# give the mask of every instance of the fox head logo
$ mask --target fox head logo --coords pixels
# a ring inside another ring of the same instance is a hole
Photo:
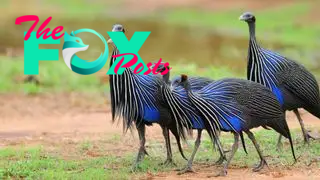
[[[71,34],[65,33],[64,38],[65,41],[62,49],[62,53],[64,61],[68,67],[70,69],[75,72],[79,74],[85,75],[92,74],[100,70],[105,64],[108,58],[108,47],[106,41],[102,35],[91,29],[79,29],[79,30],[69,33]],[[101,39],[105,46],[105,48],[104,52],[100,54],[99,58],[93,61],[91,60],[84,60],[80,58],[75,54],[80,51],[84,51],[88,49],[89,45],[86,45],[83,43],[81,38],[74,36],[77,34],[82,32],[88,32],[96,35]]]
[[[65,33],[64,38],[65,41],[63,45],[62,52],[64,61],[68,67],[68,68],[72,70],[71,63],[72,60],[74,56],[77,52],[84,51],[88,49],[89,45],[85,45],[82,41],[82,39],[78,37],[75,37],[74,33],[72,32],[71,31],[70,35],[67,33]]]

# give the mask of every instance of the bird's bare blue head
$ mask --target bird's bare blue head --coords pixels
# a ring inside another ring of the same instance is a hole
[[[255,23],[256,19],[253,13],[249,12],[246,12],[242,14],[239,18],[239,20],[244,21],[250,24],[251,23]]]
[[[156,70],[156,72],[159,72],[158,75],[161,75],[163,80],[167,83],[169,82],[170,75],[170,71],[167,73],[163,75],[159,74],[165,71],[166,70],[170,70],[170,67],[169,66],[165,66],[164,63],[162,63],[159,65],[158,66]],[[155,68],[155,65],[159,62],[155,62],[155,64],[154,62],[150,68],[153,69]]]
[[[172,78],[171,83],[172,86],[181,86],[182,85],[181,80],[181,76],[176,76]]]
[[[125,29],[124,29],[123,25],[119,24],[114,24],[112,27],[112,32],[121,32],[125,33]],[[114,47],[114,44],[111,38],[106,42],[109,44],[113,45]]]
[[[125,29],[124,29],[123,25],[119,24],[114,24],[112,28],[112,32],[121,32],[125,33]]]

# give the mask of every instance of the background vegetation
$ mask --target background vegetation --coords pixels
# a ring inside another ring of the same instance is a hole
[[[137,1],[136,6],[130,8],[126,0],[112,1],[102,1],[74,0],[66,1],[30,0],[22,2],[18,0],[2,0],[1,5],[1,12],[6,15],[1,17],[0,44],[0,53],[9,57],[2,56],[0,60],[1,66],[0,92],[25,91],[39,92],[46,91],[96,91],[102,77],[96,77],[104,74],[108,68],[107,64],[99,75],[79,76],[68,70],[60,58],[60,63],[54,62],[41,62],[39,78],[44,85],[40,87],[12,83],[14,79],[23,76],[23,32],[31,26],[32,22],[24,23],[20,26],[14,24],[15,18],[27,14],[38,14],[41,23],[49,16],[54,17],[48,26],[52,28],[62,24],[67,32],[82,28],[93,28],[108,38],[106,31],[110,31],[113,23],[122,23],[127,30],[127,35],[129,39],[135,31],[148,31],[152,32],[139,52],[145,61],[155,61],[161,58],[171,64],[173,68],[172,73],[176,75],[182,72],[215,78],[234,76],[245,77],[245,70],[248,42],[248,26],[237,19],[244,11],[253,11],[257,17],[257,33],[258,39],[264,47],[272,49],[300,62],[317,75],[320,71],[320,42],[320,23],[317,19],[318,15],[314,7],[318,6],[320,1],[294,1],[282,4],[280,0],[277,6],[262,8],[234,6],[230,2],[228,7],[215,10],[185,7],[185,6],[160,8],[153,11],[144,11],[138,8],[141,2]],[[93,35],[84,34],[80,36],[90,47],[88,51],[78,53],[81,58],[96,59],[103,50],[103,45],[98,38]],[[58,45],[43,45],[42,48],[61,48],[62,44]]]

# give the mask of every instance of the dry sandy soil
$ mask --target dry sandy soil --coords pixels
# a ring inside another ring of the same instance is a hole
[[[135,152],[137,148],[138,138],[135,131],[133,136],[129,133],[122,137],[122,130],[121,125],[112,124],[108,105],[99,104],[80,95],[64,94],[58,95],[26,96],[22,95],[0,95],[0,147],[20,145],[43,145],[49,148],[53,148],[57,146],[62,146],[65,148],[66,158],[72,158],[71,151],[74,144],[86,140],[106,139],[104,148],[105,150],[104,154],[112,154],[116,153],[120,155],[126,152],[131,151]],[[290,169],[278,171],[275,169],[262,173],[252,173],[251,169],[245,168],[235,168],[229,170],[228,176],[222,179],[269,179],[273,178],[286,179],[315,179],[320,178],[320,170],[316,168],[307,167],[304,169]],[[160,173],[149,178],[153,179],[207,179],[212,172],[212,167],[203,167],[200,165],[195,165],[195,169],[197,173],[178,176],[175,171],[167,173]],[[163,142],[161,131],[158,126],[147,128],[147,140],[155,140]],[[320,120],[303,111],[302,117],[308,125],[320,127]],[[288,119],[290,127],[295,128],[299,127],[296,119],[289,112]],[[118,144],[108,140],[116,136],[121,137]],[[75,97],[82,97],[82,101]],[[91,152],[87,152],[94,156],[96,155]]]

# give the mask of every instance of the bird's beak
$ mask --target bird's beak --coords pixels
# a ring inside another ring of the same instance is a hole
[[[246,20],[244,16],[245,15],[241,15],[239,18],[240,21],[245,21]]]

